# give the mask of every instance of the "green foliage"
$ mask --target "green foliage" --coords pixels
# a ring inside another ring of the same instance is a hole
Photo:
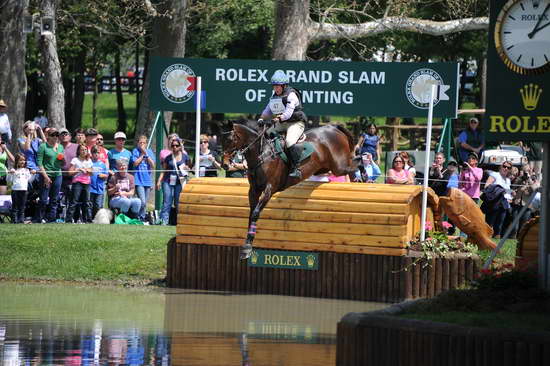
[[[482,269],[479,275],[472,284],[474,289],[489,291],[503,291],[508,290],[513,291],[520,290],[533,289],[537,288],[538,280],[538,276],[535,269],[515,269],[513,263],[508,263],[503,265],[497,266],[487,269]]]
[[[166,242],[175,235],[175,227],[159,226],[109,225],[98,225],[90,224],[84,225],[62,224],[28,225],[16,225],[2,224],[0,228],[0,277],[18,279],[41,279],[99,281],[129,280],[146,281],[161,279],[165,276],[166,262]]]

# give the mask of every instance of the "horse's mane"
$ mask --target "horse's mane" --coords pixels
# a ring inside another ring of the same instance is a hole
[[[257,134],[258,134],[260,129],[256,120],[254,120],[243,118],[239,118],[241,119],[230,121],[234,124],[238,124],[246,127],[251,130]]]

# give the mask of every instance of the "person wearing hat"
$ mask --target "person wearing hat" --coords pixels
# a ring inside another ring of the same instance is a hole
[[[3,99],[0,99],[0,136],[2,139],[6,144],[10,144],[11,143],[12,135],[10,122],[8,116],[6,112],[7,110],[7,106]]]
[[[484,148],[485,144],[483,133],[479,125],[479,120],[473,116],[469,121],[468,127],[463,131],[459,134],[458,139],[459,146],[458,150],[460,159],[463,162],[467,161],[469,152],[475,152],[479,157]]]
[[[48,121],[47,117],[44,116],[44,112],[41,108],[40,111],[39,109],[37,115],[34,119],[34,122],[38,125],[43,129],[47,126],[48,122]]]
[[[40,206],[37,218],[37,222],[41,223],[43,219],[47,222],[55,222],[57,218],[57,209],[62,180],[62,169],[64,161],[64,147],[58,142],[59,132],[54,128],[50,128],[47,133],[46,142],[41,144],[38,153],[37,164],[40,170],[41,178]]]
[[[467,161],[463,164],[463,168],[459,178],[459,188],[469,196],[476,202],[479,202],[481,182],[483,177],[483,170],[477,166],[478,162],[478,156],[475,152],[471,152],[468,156]]]
[[[120,131],[115,133],[114,137],[115,141],[115,147],[109,150],[108,153],[110,170],[110,174],[115,174],[117,165],[117,160],[124,159],[131,162],[132,157],[132,153],[124,147],[126,139],[126,134]]]

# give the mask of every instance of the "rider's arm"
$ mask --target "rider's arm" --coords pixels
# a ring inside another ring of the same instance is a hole
[[[269,103],[264,109],[262,113],[260,118],[263,119],[270,119],[272,116],[273,115],[269,107]]]
[[[296,94],[297,93],[292,92],[288,95],[287,99],[287,103],[284,111],[279,117],[281,121],[285,121],[289,119],[292,115],[294,111],[294,110],[299,104],[299,100]]]

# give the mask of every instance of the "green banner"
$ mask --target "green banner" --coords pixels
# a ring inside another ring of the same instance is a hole
[[[254,249],[251,255],[248,259],[248,266],[255,267],[264,267],[275,268],[294,269],[318,270],[319,266],[319,258],[317,253],[307,252],[282,251],[270,250]]]
[[[490,18],[487,69],[487,95],[485,119],[483,124],[486,139],[492,141],[550,141],[550,75],[550,30],[548,26],[550,19],[549,0],[527,2],[516,0],[505,1],[501,0],[490,0]]]
[[[301,90],[305,113],[312,115],[355,115],[376,116],[427,117],[431,85],[449,85],[448,100],[435,100],[434,117],[457,117],[459,63],[410,63],[356,62],[282,61],[215,59],[185,59],[153,57],[150,72],[150,106],[152,110],[191,112],[196,110],[195,76],[201,76],[205,100],[202,104],[205,111],[221,113],[261,113],[273,92],[269,80],[276,70],[284,70],[290,78],[290,85]]]

